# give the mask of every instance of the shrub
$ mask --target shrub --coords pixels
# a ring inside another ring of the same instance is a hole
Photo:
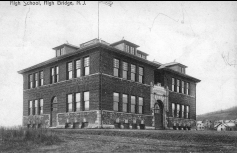
[[[31,128],[27,128],[19,126],[14,126],[16,127],[0,127],[0,140],[4,143],[19,142],[17,143],[24,142],[32,142],[36,144],[43,144],[50,145],[60,141],[59,137],[51,130],[50,129],[42,128],[35,129]]]

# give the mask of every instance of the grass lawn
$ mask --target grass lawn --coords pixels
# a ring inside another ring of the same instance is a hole
[[[224,132],[210,131],[183,131],[161,130],[126,130],[104,129],[53,129],[53,132],[59,137],[61,141],[50,145],[36,145],[27,149],[21,150],[17,150],[19,152],[59,152],[126,152],[237,152],[237,131]],[[3,151],[10,152],[15,152],[16,150],[10,149]]]

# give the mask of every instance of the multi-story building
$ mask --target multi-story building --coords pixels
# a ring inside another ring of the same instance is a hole
[[[137,49],[140,46],[125,40],[123,40],[110,44],[102,40],[94,39],[79,46],[75,46],[70,44],[63,44],[54,48],[56,57],[46,61],[17,72],[23,75],[23,125],[30,127],[38,127],[43,126],[47,127],[102,128],[109,128],[166,129],[189,129],[196,124],[196,84],[201,81],[184,73],[186,66],[179,63],[174,62],[167,64],[163,64],[156,62],[147,60],[147,54]]]

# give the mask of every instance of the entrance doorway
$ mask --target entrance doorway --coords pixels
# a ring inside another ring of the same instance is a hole
[[[57,97],[53,97],[51,101],[51,105],[50,118],[50,127],[56,127],[57,125],[56,117],[57,113]]]
[[[155,124],[155,129],[163,129],[163,105],[161,101],[157,101],[157,103],[155,103],[154,108],[154,114],[155,122],[154,120]]]

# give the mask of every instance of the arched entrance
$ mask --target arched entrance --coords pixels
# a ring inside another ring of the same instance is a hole
[[[56,117],[57,113],[57,97],[53,97],[51,100],[51,104],[50,117],[50,127],[56,127],[57,125]]]
[[[163,107],[164,109],[163,103],[159,100],[155,103],[154,108],[154,117],[155,121],[154,119],[155,125],[155,129],[161,129],[165,128],[163,126]]]

